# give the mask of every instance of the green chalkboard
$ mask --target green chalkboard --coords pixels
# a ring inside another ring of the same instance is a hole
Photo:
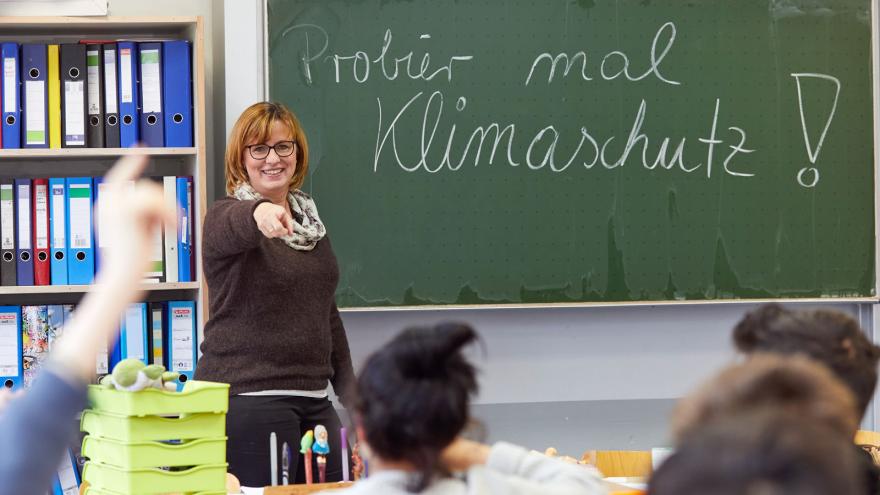
[[[854,298],[875,296],[874,187],[871,15],[869,0],[616,0],[406,0],[269,0],[267,13],[270,96],[295,110],[307,131],[311,153],[310,174],[303,188],[314,196],[340,262],[339,305],[344,307],[807,298]]]

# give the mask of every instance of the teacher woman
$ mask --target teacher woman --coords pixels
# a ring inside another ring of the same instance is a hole
[[[230,196],[215,202],[205,216],[203,239],[203,266],[209,292],[209,314],[195,378],[231,384],[227,426],[227,468],[246,486],[270,485],[270,435],[275,432],[279,482],[281,477],[283,441],[291,447],[290,482],[304,480],[304,469],[298,453],[301,436],[319,423],[327,427],[330,448],[340,452],[340,420],[328,398],[327,385],[331,383],[342,404],[355,380],[345,331],[333,298],[339,277],[337,261],[312,197],[299,190],[308,172],[308,145],[303,129],[294,114],[280,103],[261,102],[246,108],[232,129],[225,155],[226,190]],[[327,481],[341,481],[341,456],[330,454],[327,466]]]

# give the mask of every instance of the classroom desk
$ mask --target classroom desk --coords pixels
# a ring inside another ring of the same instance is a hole
[[[345,488],[351,486],[353,482],[338,482],[336,483],[319,483],[308,485],[304,484],[276,486],[268,486],[264,488],[263,495],[304,495],[319,492],[323,490],[329,490]]]
[[[345,483],[329,483],[306,485],[297,485],[271,486],[263,488],[263,495],[305,495],[327,490],[339,489],[351,486],[351,482]],[[606,486],[609,491],[609,495],[633,495],[645,493],[642,491],[633,489],[613,482],[605,481]]]

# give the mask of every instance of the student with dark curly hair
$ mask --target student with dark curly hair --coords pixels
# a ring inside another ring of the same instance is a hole
[[[767,408],[815,421],[838,433],[841,438],[852,439],[858,426],[858,417],[854,410],[855,401],[851,392],[825,367],[806,357],[800,356],[782,356],[764,353],[755,355],[747,362],[729,366],[704,383],[677,404],[672,416],[672,434],[674,439],[682,441],[712,422],[747,414],[754,410]]]
[[[354,417],[358,436],[369,460],[370,477],[339,493],[392,495],[409,493],[442,494],[572,494],[587,495],[605,492],[597,471],[589,467],[570,464],[506,443],[490,446],[464,439],[460,436],[470,419],[470,399],[477,391],[476,370],[461,353],[463,347],[479,339],[472,327],[460,324],[443,324],[428,328],[415,328],[406,330],[369,358],[358,378]]]
[[[860,469],[857,452],[852,449],[852,444],[836,430],[812,418],[769,407],[763,407],[731,417],[716,418],[703,425],[698,432],[687,437],[653,475],[649,484],[648,495],[817,495],[838,494],[859,495],[865,493],[859,477]]]
[[[878,379],[878,362],[880,358],[880,348],[869,340],[855,319],[844,313],[832,310],[791,310],[777,304],[766,304],[747,314],[735,327],[733,337],[736,348],[744,354],[763,353],[773,353],[785,355],[804,355],[826,366],[844,384],[850,389],[856,398],[855,411],[859,420],[863,417],[873,396]],[[880,470],[869,453],[860,450],[863,478],[870,494],[880,494]]]
[[[768,352],[787,355],[803,354],[824,364],[846,385],[851,389],[857,400],[857,414],[863,416],[872,398],[878,379],[878,362],[880,358],[880,348],[871,342],[854,319],[842,312],[830,310],[790,310],[777,304],[766,304],[747,314],[734,328],[733,339],[736,347],[741,353]]]

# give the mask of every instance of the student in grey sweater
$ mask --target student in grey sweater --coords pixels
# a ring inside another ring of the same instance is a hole
[[[434,495],[505,494],[593,495],[606,493],[601,478],[594,468],[567,463],[506,443],[489,446],[461,438],[460,434],[468,422],[470,397],[477,391],[475,368],[462,356],[461,349],[478,338],[473,329],[462,324],[443,324],[430,328],[418,328],[406,330],[369,358],[358,378],[355,411],[356,430],[362,450],[369,462],[369,477],[344,490],[332,493],[359,495],[377,494],[388,495],[419,493]]]
[[[139,176],[147,161],[146,156],[129,156],[121,160],[106,176],[107,199],[111,195],[113,208],[107,208],[106,222],[101,228],[109,238],[109,246],[103,254],[102,267],[95,284],[79,305],[70,323],[65,326],[63,336],[53,349],[46,367],[27,391],[13,396],[7,389],[3,389],[3,408],[0,412],[0,495],[43,495],[49,490],[64,451],[75,432],[74,415],[86,406],[86,384],[95,377],[95,362],[99,349],[106,349],[106,344],[113,335],[126,306],[136,301],[139,295],[139,282],[149,263],[150,239],[165,219],[172,220],[176,213],[165,208],[161,188],[144,180],[132,194],[125,190],[125,185]]]

